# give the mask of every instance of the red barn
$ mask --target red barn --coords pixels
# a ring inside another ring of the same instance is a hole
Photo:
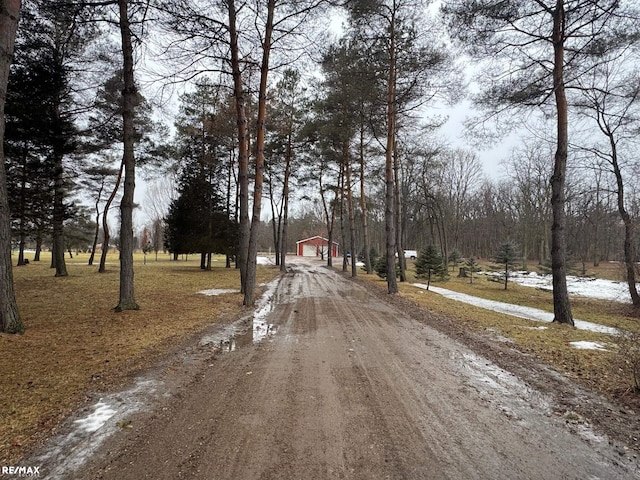
[[[313,257],[326,256],[329,250],[328,247],[329,241],[325,237],[315,236],[303,240],[297,241],[297,256]],[[332,251],[332,257],[337,257],[338,253],[338,242],[332,242],[331,253]]]

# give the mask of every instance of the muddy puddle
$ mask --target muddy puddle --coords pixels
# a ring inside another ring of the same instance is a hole
[[[213,348],[216,352],[223,353],[229,353],[250,345],[258,343],[276,334],[278,329],[276,325],[268,322],[267,318],[274,308],[275,298],[275,292],[278,286],[279,280],[275,280],[267,285],[267,289],[258,304],[256,309],[252,315],[224,327],[212,334],[203,337],[200,341],[200,346],[207,346]]]
[[[277,325],[267,323],[266,321],[253,319],[252,325],[248,326],[245,320],[240,321],[225,328],[215,334],[206,336],[200,341],[200,345],[209,347],[213,349],[218,353],[230,353],[242,348],[258,343],[276,334],[278,329]]]

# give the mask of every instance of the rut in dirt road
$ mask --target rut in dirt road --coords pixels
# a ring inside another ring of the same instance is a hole
[[[622,464],[617,453],[601,437],[572,434],[553,412],[548,399],[509,374],[493,366],[453,340],[403,314],[340,275],[314,262],[297,259],[292,272],[283,276],[273,295],[273,308],[266,321],[276,326],[276,335],[205,362],[187,387],[171,393],[150,415],[132,421],[136,428],[122,430],[104,444],[92,462],[68,478],[97,479],[201,479],[205,480],[302,479],[594,479],[639,478],[636,464]]]

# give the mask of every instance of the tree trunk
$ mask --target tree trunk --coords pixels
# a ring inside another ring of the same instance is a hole
[[[105,205],[102,217],[103,235],[103,241],[98,273],[104,273],[106,270],[106,259],[109,249],[110,233],[108,223],[108,213],[111,205],[117,194],[120,185],[124,170],[124,164],[121,163],[113,190],[110,195]]]
[[[104,187],[105,183],[103,179],[100,187],[95,204],[96,220],[96,226],[94,234],[90,256],[88,261],[88,265],[92,267],[97,247],[99,232],[99,223],[100,217],[99,204]]]
[[[406,260],[404,254],[402,236],[402,220],[401,209],[400,194],[399,171],[399,162],[397,156],[397,146],[394,141],[393,161],[394,177],[395,189],[394,187],[395,209],[396,231],[395,239],[396,237],[396,249],[398,257],[398,261],[400,268],[400,282],[406,282]]]
[[[340,229],[341,241],[345,248],[343,250],[343,256],[342,271],[346,273],[348,265],[348,260],[347,253],[348,255],[346,234],[344,225],[345,199],[345,163],[343,158],[339,165],[339,173],[338,190],[340,195],[339,198],[339,207]]]
[[[554,67],[553,74],[555,97],[557,112],[557,148],[555,156],[554,170],[551,180],[553,222],[551,230],[552,234],[551,256],[552,264],[552,275],[554,310],[554,322],[563,323],[574,325],[566,282],[566,251],[565,230],[566,226],[565,207],[565,185],[566,167],[568,152],[568,108],[563,76],[564,58],[564,27],[565,17],[563,0],[557,0],[554,15],[553,40],[554,48]]]
[[[27,154],[26,147],[23,147],[23,151],[21,157],[22,162],[21,169],[21,182],[19,196],[18,226],[19,234],[19,252],[17,266],[21,266],[25,265],[24,251],[26,240],[26,195],[27,173]]]
[[[16,302],[13,279],[11,252],[11,219],[8,202],[7,179],[5,166],[4,145],[5,122],[4,117],[4,110],[6,98],[6,93],[11,61],[13,56],[15,38],[20,10],[20,0],[3,0],[0,15],[0,332],[9,333],[24,333],[24,326],[21,320]]]
[[[271,172],[268,173],[267,184],[269,188],[269,197],[272,215],[272,219],[271,223],[276,266],[280,266],[281,240],[281,234],[282,214],[283,202],[280,206],[276,205],[274,197],[274,192]]]
[[[36,247],[33,260],[35,262],[39,262],[40,260],[40,256],[42,248],[42,244],[43,240],[42,237],[42,233],[40,228],[38,225],[38,230],[36,236]]]
[[[368,229],[368,214],[365,190],[365,175],[364,134],[364,130],[361,126],[360,131],[359,156],[360,164],[360,203],[362,215],[362,222],[365,266],[367,274],[371,274],[373,270],[370,254],[370,243]]]
[[[596,186],[596,199],[595,218],[593,230],[593,266],[598,267],[600,263],[600,230],[601,208],[600,193],[601,191],[599,174],[598,174]]]
[[[386,259],[387,273],[387,285],[389,294],[394,294],[398,293],[398,289],[395,272],[395,258],[396,248],[394,208],[394,161],[393,163],[395,141],[396,113],[395,94],[396,70],[395,23],[395,9],[390,22],[389,69],[387,91],[387,137],[385,153],[385,183],[386,187],[385,206]]]
[[[505,266],[505,275],[504,290],[507,290],[508,288],[508,263],[506,263]]]
[[[249,159],[246,110],[244,90],[242,80],[239,55],[238,35],[236,21],[235,0],[228,0],[229,29],[230,41],[231,66],[234,88],[234,93],[236,109],[236,116],[238,135],[238,175],[239,219],[240,226],[239,231],[239,242],[237,256],[237,264],[240,270],[241,286],[241,293],[245,293],[246,289],[247,261],[248,256],[250,232],[248,198],[248,184],[249,180],[248,169]]]
[[[625,207],[624,194],[624,186],[621,172],[618,161],[616,144],[612,133],[609,131],[608,136],[610,142],[612,163],[617,185],[617,202],[618,210],[625,227],[624,242],[624,254],[626,274],[626,278],[633,306],[640,306],[640,295],[637,290],[635,269],[636,253],[634,242],[634,222]]]
[[[53,155],[54,157],[54,196],[52,222],[52,245],[53,251],[52,266],[56,269],[55,277],[63,277],[68,275],[64,255],[65,248],[64,239],[64,230],[63,226],[65,214],[64,202],[63,153],[60,144],[62,140],[60,137],[62,133],[58,132],[54,141]],[[59,122],[59,112],[57,112],[57,118]]]
[[[343,139],[343,160],[345,164],[345,180],[347,199],[347,212],[349,224],[350,247],[351,255],[351,277],[357,277],[357,268],[356,263],[357,255],[355,241],[355,227],[354,218],[353,197],[351,183],[351,161],[349,149],[349,139]]]
[[[284,272],[286,271],[286,260],[287,246],[288,224],[289,198],[290,193],[289,188],[289,183],[293,153],[291,132],[289,132],[287,146],[283,187],[283,221],[280,244],[281,251],[280,254],[280,270]],[[331,256],[331,245],[329,245],[329,253]]]
[[[265,26],[265,35],[263,43],[263,53],[261,65],[256,140],[256,160],[253,199],[253,209],[249,240],[245,291],[243,304],[252,307],[255,303],[255,292],[258,233],[260,224],[264,168],[264,149],[266,125],[267,82],[273,25],[275,5],[275,0],[267,0],[267,18]]]
[[[123,101],[123,145],[124,185],[123,197],[121,203],[120,259],[120,283],[119,302],[115,309],[116,311],[133,310],[139,309],[139,305],[135,302],[134,285],[133,252],[134,248],[133,216],[135,181],[135,163],[134,144],[135,140],[134,111],[137,99],[137,93],[134,76],[134,69],[132,39],[128,15],[128,0],[118,0],[120,16],[120,27],[122,43],[124,89],[122,93]]]
[[[327,200],[325,196],[325,192],[322,181],[322,172],[320,172],[319,177],[319,187],[323,209],[325,216],[325,220],[327,228],[327,235],[329,247],[329,254],[327,260],[327,266],[332,267],[333,252],[332,248],[334,235],[335,213],[335,201],[331,208],[327,205]],[[340,176],[342,173],[340,171]]]

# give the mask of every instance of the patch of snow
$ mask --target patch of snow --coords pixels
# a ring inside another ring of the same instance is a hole
[[[275,265],[275,263],[272,258],[265,256],[257,256],[257,264],[260,265]]]
[[[631,300],[627,284],[623,282],[618,282],[602,279],[598,279],[585,277],[567,276],[567,287],[569,294],[587,297],[620,302],[629,303]],[[510,275],[510,280],[520,285],[537,288],[544,290],[552,291],[552,275],[540,275],[535,272],[515,272]]]
[[[209,289],[201,291],[197,292],[197,293],[209,296],[214,296],[231,293],[237,293],[238,291],[239,290],[229,289]]]
[[[94,412],[84,418],[76,420],[74,423],[79,425],[80,428],[87,432],[95,432],[105,424],[116,412],[110,405],[102,401],[102,398],[95,406]]]
[[[577,349],[597,350],[604,351],[609,351],[601,343],[589,341],[574,341],[569,343],[571,346]]]
[[[117,422],[126,420],[129,416],[147,407],[153,399],[159,382],[152,380],[141,379],[130,389],[116,393],[100,400],[94,407],[93,413],[69,423],[69,430],[52,438],[43,451],[32,460],[34,464],[47,465],[48,471],[44,477],[52,479],[72,478],[71,472],[77,469],[93,456],[106,439],[120,428]]]
[[[493,311],[530,320],[552,323],[554,317],[553,313],[548,312],[530,307],[521,306],[495,301],[485,299],[453,291],[438,287],[430,286],[429,290],[451,299]],[[612,335],[620,334],[617,329],[585,321],[574,319],[574,324],[577,329],[585,330]],[[427,284],[415,283],[411,285],[427,290]]]

